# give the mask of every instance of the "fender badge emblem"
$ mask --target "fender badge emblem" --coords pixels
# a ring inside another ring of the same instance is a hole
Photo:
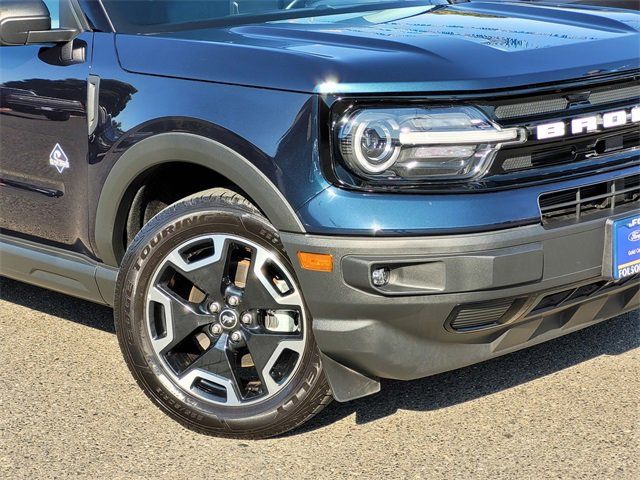
[[[49,159],[49,163],[57,169],[59,173],[62,173],[64,169],[69,168],[70,164],[68,158],[64,152],[59,144],[56,144],[50,155]]]

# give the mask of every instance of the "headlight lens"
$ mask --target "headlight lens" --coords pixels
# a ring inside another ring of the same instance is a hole
[[[400,152],[400,148],[397,144],[396,132],[400,126],[391,118],[382,117],[374,113],[366,112],[356,122],[353,136],[348,138],[347,143],[340,142],[345,146],[345,152],[350,149],[356,167],[360,168],[369,173],[377,173],[384,172],[395,163]],[[353,138],[353,143],[348,142]]]
[[[382,179],[443,180],[461,180],[474,178],[484,173],[498,149],[504,144],[519,143],[525,141],[525,131],[519,128],[502,129],[491,122],[478,110],[472,107],[458,107],[357,109],[338,121],[337,132],[340,153],[348,168],[355,173],[366,178]]]

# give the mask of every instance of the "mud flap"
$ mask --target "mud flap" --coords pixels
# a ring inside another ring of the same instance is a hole
[[[380,382],[376,379],[370,378],[347,367],[337,362],[321,352],[321,360],[325,374],[331,387],[334,398],[340,402],[345,402],[374,394],[380,391]]]

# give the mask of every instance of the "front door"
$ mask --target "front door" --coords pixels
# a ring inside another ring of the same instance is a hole
[[[61,45],[0,46],[0,227],[3,233],[55,244],[83,252],[87,243],[87,208],[86,204],[88,133],[86,113],[87,83],[91,55],[92,33],[86,31],[74,40],[74,62],[59,62]],[[47,0],[54,29],[60,22],[60,9],[67,0]]]

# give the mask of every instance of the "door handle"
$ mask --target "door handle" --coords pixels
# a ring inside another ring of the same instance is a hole
[[[95,131],[97,127],[99,119],[99,93],[100,77],[96,75],[89,75],[87,89],[87,98],[86,109],[88,128],[88,134],[92,135]]]

